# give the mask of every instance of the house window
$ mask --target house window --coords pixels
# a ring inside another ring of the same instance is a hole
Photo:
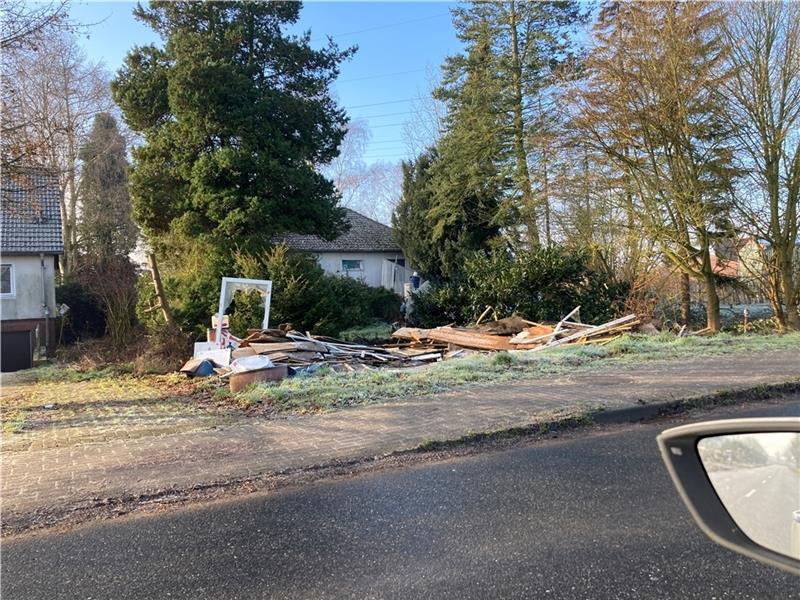
[[[0,297],[14,297],[15,293],[14,269],[12,264],[2,264],[0,267]]]
[[[342,267],[342,271],[348,272],[349,271],[358,271],[363,270],[363,261],[361,260],[344,259],[341,261]]]

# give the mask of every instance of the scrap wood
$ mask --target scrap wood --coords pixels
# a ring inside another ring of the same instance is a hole
[[[316,362],[320,362],[323,358],[322,354],[315,352],[307,352],[299,351],[297,352],[281,352],[271,353],[267,356],[274,362],[286,362],[307,364]]]
[[[553,341],[547,345],[541,345],[530,350],[537,351],[574,341],[584,337],[592,337],[617,331],[623,328],[623,326],[631,326],[638,323],[638,319],[635,314],[631,314],[624,317],[596,326],[591,329],[583,329],[577,332],[562,338]]]
[[[528,322],[516,315],[497,320],[488,322],[481,325],[477,325],[471,329],[478,332],[499,335],[512,335],[517,334],[524,330]]]
[[[387,348],[387,350],[393,354],[409,358],[415,358],[435,352],[441,355],[442,351],[433,347],[425,347],[421,348]]]
[[[534,324],[534,325],[525,329],[509,340],[513,344],[529,344],[541,340],[548,339],[555,331],[553,327],[541,324]]]
[[[439,361],[443,360],[443,355],[440,351],[431,353],[409,357],[411,361],[416,362],[420,362]]]
[[[457,345],[464,348],[469,348],[487,350],[510,350],[515,348],[509,341],[507,337],[476,332],[472,330],[462,329],[457,329],[449,327],[441,327],[428,331],[428,338],[432,340],[450,343]]]
[[[708,327],[704,328],[694,332],[691,332],[685,335],[692,336],[708,336],[712,334],[712,330]]]
[[[558,323],[554,329],[553,334],[550,340],[548,340],[548,344],[552,344],[555,340],[557,335],[561,330],[566,322],[570,320],[571,317],[580,311],[580,305],[575,308],[569,313]]]
[[[413,340],[418,342],[429,338],[429,329],[424,329],[405,327],[403,327],[392,333],[392,338],[401,339]]]
[[[315,342],[296,341],[269,343],[250,343],[249,347],[254,349],[257,354],[268,354],[274,352],[299,351],[324,352],[326,350],[326,346],[320,343]]]
[[[479,325],[485,316],[492,310],[491,306],[487,305],[485,309],[478,318],[475,323],[475,326]]]

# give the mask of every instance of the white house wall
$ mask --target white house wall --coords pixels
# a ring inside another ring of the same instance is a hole
[[[391,252],[386,253],[376,252],[349,252],[345,253],[333,252],[325,252],[317,255],[319,263],[326,273],[361,279],[366,284],[373,287],[381,287],[383,260],[403,259],[403,254]],[[362,260],[364,269],[360,272],[354,271],[347,273],[341,270],[342,260]]]
[[[43,299],[41,263],[39,255],[3,255],[0,263],[13,265],[14,291],[14,298],[4,297],[0,299],[0,317],[4,320],[27,319],[38,319],[43,317],[42,297]],[[55,280],[54,259],[52,255],[44,255],[47,300],[50,311],[50,317],[54,316],[55,298]]]

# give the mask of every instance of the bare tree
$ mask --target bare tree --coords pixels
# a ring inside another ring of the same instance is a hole
[[[357,211],[369,217],[388,224],[391,220],[392,211],[399,198],[402,176],[399,163],[377,162],[368,165],[364,158],[372,135],[366,120],[358,119],[348,124],[348,131],[340,147],[340,154],[329,164],[324,167],[323,172],[332,179],[341,196],[342,205]]]
[[[433,97],[433,91],[441,86],[441,76],[438,70],[427,70],[426,75],[426,89],[417,91],[417,95],[411,104],[410,117],[403,126],[402,137],[406,146],[413,156],[419,156],[436,144],[445,129],[445,120],[447,112],[446,103]]]
[[[731,101],[730,124],[738,142],[739,157],[749,177],[745,185],[739,186],[734,194],[737,211],[746,230],[766,246],[758,263],[767,272],[754,274],[765,286],[781,329],[800,330],[798,307],[800,300],[800,258],[797,247],[800,222],[798,207],[800,200],[800,4],[788,2],[741,2],[734,7],[722,28],[730,50],[729,59],[734,75],[727,83],[726,90]]]
[[[0,5],[0,21],[2,21],[2,34],[0,38],[0,49],[5,51],[26,46],[30,47],[34,44],[38,35],[52,29],[67,26],[68,9],[69,5],[68,0],[56,0],[49,2],[34,3],[27,0],[1,0]]]
[[[346,134],[340,146],[338,156],[328,165],[323,168],[323,172],[331,178],[342,198],[342,204],[348,206],[355,198],[366,179],[366,165],[363,159],[372,136],[367,120],[361,119],[354,119],[348,125]]]
[[[637,221],[647,235],[659,241],[660,251],[682,272],[703,282],[706,294],[707,325],[713,332],[720,329],[719,302],[712,253],[716,241],[731,234],[727,196],[734,176],[728,134],[724,126],[725,98],[720,92],[727,78],[724,44],[717,31],[724,16],[722,7],[699,2],[653,2],[649,3],[611,3],[603,13],[596,29],[598,41],[587,62],[589,77],[582,98],[582,117],[578,120],[594,146],[605,153],[628,178]]]
[[[2,109],[3,113],[2,142],[2,166],[6,168],[22,165],[37,165],[45,167],[58,174],[61,187],[61,205],[65,252],[61,274],[67,274],[74,263],[77,253],[78,227],[79,150],[90,130],[95,113],[112,111],[113,105],[110,95],[108,74],[101,64],[90,62],[72,34],[62,31],[43,31],[38,34],[35,45],[18,47],[2,53]]]

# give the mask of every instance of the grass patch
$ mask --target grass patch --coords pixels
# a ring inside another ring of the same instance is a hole
[[[26,412],[21,410],[13,410],[7,412],[3,411],[2,418],[2,430],[4,434],[13,434],[20,433],[24,430],[27,417]]]
[[[779,336],[763,336],[759,335],[737,336],[722,334],[712,337],[693,337],[677,338],[671,335],[648,336],[626,335],[606,345],[564,346],[541,352],[507,352],[470,356],[417,368],[399,369],[380,369],[350,373],[337,373],[323,369],[313,376],[287,379],[277,383],[255,384],[245,391],[235,395],[235,401],[244,407],[262,403],[277,412],[323,412],[339,408],[360,405],[447,391],[471,384],[503,383],[567,375],[611,365],[625,365],[663,359],[677,359],[690,360],[695,358],[746,352],[793,349],[800,349],[800,333]]]
[[[54,383],[58,382],[75,383],[113,378],[118,378],[122,375],[130,375],[133,371],[133,363],[121,363],[99,368],[82,369],[70,364],[50,364],[17,372],[15,376],[16,383]]]

